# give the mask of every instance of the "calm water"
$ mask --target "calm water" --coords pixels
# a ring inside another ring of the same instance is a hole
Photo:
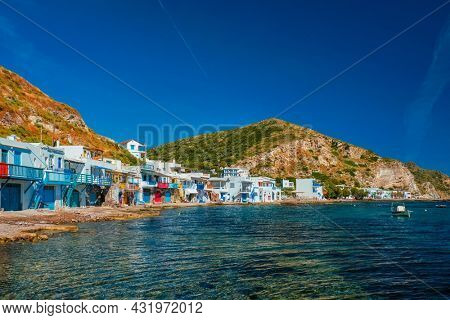
[[[82,299],[86,298],[201,299],[300,299],[304,298],[353,299],[416,299],[421,298],[440,299],[450,295],[450,209],[436,209],[434,203],[412,203],[407,206],[413,213],[410,219],[391,217],[388,203],[357,203],[313,206],[277,206],[188,208],[167,211],[159,217],[123,222],[90,223],[81,225],[78,233],[63,234],[44,242],[33,244],[25,243],[0,246],[0,297],[4,299]]]

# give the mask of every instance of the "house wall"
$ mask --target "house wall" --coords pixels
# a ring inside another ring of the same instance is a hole
[[[315,187],[315,179],[296,179],[296,194],[297,198],[304,199],[322,199],[323,197],[323,190],[322,186],[316,185]]]
[[[20,180],[14,179],[10,179],[7,184],[19,184],[21,189],[20,195],[21,209],[21,210],[25,210],[29,209],[29,206],[31,202],[33,194],[36,189],[36,184],[32,185],[31,181]],[[0,185],[1,185],[6,182],[6,179],[0,179]],[[1,198],[0,196],[0,207],[2,207]],[[25,190],[29,187],[30,187],[27,191]]]
[[[139,159],[145,157],[145,150],[139,150],[140,147],[144,147],[144,146],[136,141],[132,140],[130,140],[125,145],[121,145],[124,147],[134,156]]]

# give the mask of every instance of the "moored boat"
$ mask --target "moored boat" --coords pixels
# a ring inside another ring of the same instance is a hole
[[[404,203],[398,204],[391,203],[391,213],[395,216],[404,217],[408,217],[409,219],[411,211],[407,210],[407,209]]]

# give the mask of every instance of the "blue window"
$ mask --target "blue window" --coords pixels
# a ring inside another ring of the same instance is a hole
[[[1,162],[4,163],[8,163],[8,152],[7,150],[3,150],[2,148],[1,153]]]
[[[58,158],[57,163],[57,168],[60,169],[62,168],[62,158]]]
[[[135,145],[130,145],[130,149],[133,150],[135,150]]]
[[[17,165],[21,165],[21,152],[17,151],[14,151],[14,164]]]

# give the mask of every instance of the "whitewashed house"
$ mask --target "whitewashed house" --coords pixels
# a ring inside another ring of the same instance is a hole
[[[293,189],[295,188],[295,186],[294,182],[291,181],[286,179],[283,179],[282,182],[282,188],[286,188]]]
[[[40,208],[55,209],[64,206],[64,196],[66,192],[72,184],[73,178],[70,173],[65,172],[64,167],[64,152],[52,147],[37,143],[25,143],[17,140],[16,136],[10,136],[6,138],[0,138],[0,151],[1,155],[0,164],[0,208],[5,211],[17,211],[31,208],[34,209]]]
[[[104,159],[102,151],[78,145],[79,146],[59,146],[58,149],[62,150],[65,155],[65,171],[75,175],[75,180],[72,184],[73,189],[70,193],[70,201],[67,205],[71,207],[97,206],[102,204],[105,200],[106,195],[109,191],[112,184],[112,173],[121,170],[121,161],[109,159],[111,160]]]
[[[122,147],[128,150],[132,155],[138,159],[143,160],[145,159],[146,153],[146,149],[145,145],[142,144],[135,140],[131,139],[129,139],[118,144]]]
[[[266,177],[249,177],[252,182],[252,190],[250,194],[250,202],[271,202],[281,200],[281,188],[276,187],[276,183],[275,179],[270,178]]]
[[[316,180],[311,178],[312,179],[296,179],[296,188],[295,192],[298,199],[313,200],[320,200],[324,199],[323,193],[323,189],[322,185],[317,182]]]

